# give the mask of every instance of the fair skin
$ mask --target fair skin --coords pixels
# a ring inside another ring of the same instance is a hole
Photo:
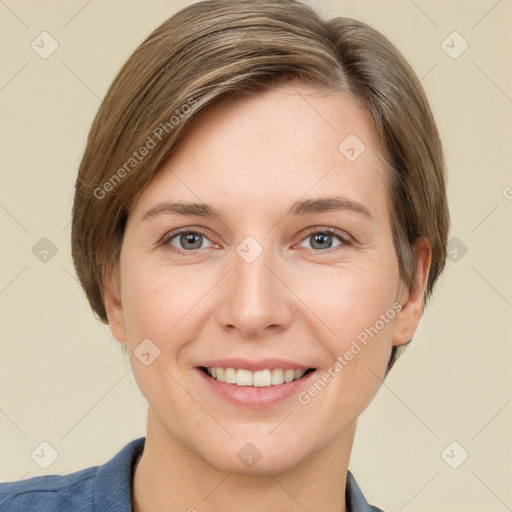
[[[412,338],[420,320],[431,255],[429,243],[421,238],[415,245],[417,275],[411,290],[402,285],[394,248],[382,159],[370,119],[347,93],[322,92],[300,85],[283,85],[263,94],[214,105],[194,119],[176,150],[164,164],[130,213],[122,246],[118,279],[105,275],[105,301],[112,333],[119,342],[127,345],[134,376],[149,405],[146,445],[134,478],[133,500],[135,512],[202,511],[304,511],[345,512],[345,481],[358,416],[373,399],[384,377],[392,346],[405,344]],[[297,381],[279,385],[292,391],[279,396],[271,393],[279,386],[252,387],[218,382],[199,368],[211,362],[235,358],[243,364],[272,369],[280,365],[312,370]],[[397,303],[403,306],[324,388],[305,405],[297,397],[316,383],[350,347],[354,339]],[[221,212],[222,218],[172,214],[169,210],[156,213],[154,207],[166,201],[204,203]],[[287,213],[295,202],[335,196],[351,201],[348,207],[295,215]],[[352,162],[337,147],[351,133],[365,143],[366,150]],[[147,338],[161,353],[151,364],[143,365],[133,352]],[[262,455],[251,468],[236,455],[248,443]],[[189,229],[193,234],[172,236],[177,227]],[[242,255],[262,253],[250,263]],[[338,229],[342,235],[324,232],[326,228]],[[241,395],[229,394],[236,386]]]

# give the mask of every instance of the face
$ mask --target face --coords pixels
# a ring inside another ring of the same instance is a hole
[[[165,162],[129,216],[120,257],[120,288],[106,284],[106,303],[113,335],[128,347],[134,375],[160,429],[202,460],[222,470],[238,472],[286,471],[325,451],[352,432],[359,414],[366,408],[380,386],[393,345],[409,342],[421,316],[421,303],[429,261],[428,248],[418,249],[418,287],[408,291],[401,285],[392,232],[383,164],[370,121],[354,99],[344,93],[323,92],[298,85],[285,85],[254,97],[214,105],[195,118],[169,160]],[[247,456],[262,456],[252,470]]]

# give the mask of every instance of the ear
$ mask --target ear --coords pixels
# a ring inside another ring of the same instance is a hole
[[[103,272],[103,295],[105,307],[111,332],[114,338],[123,344],[126,344],[126,333],[123,310],[121,300],[121,290],[118,266],[114,270],[109,267]]]
[[[402,283],[398,298],[399,303],[402,304],[402,308],[396,316],[395,319],[393,335],[393,345],[404,345],[411,341],[418,327],[423,311],[424,298],[427,285],[431,261],[431,247],[428,239],[424,237],[420,237],[413,245],[413,249],[415,256],[415,267],[416,269],[414,282],[410,290]]]

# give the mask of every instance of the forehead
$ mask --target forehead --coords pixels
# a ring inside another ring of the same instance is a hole
[[[207,107],[190,122],[171,155],[161,166],[155,177],[139,200],[138,211],[164,199],[178,199],[227,206],[237,203],[263,204],[269,200],[295,200],[309,196],[337,192],[360,202],[380,202],[385,192],[383,177],[383,164],[372,122],[358,100],[343,92],[335,92],[293,84],[285,84],[260,94],[221,101]]]

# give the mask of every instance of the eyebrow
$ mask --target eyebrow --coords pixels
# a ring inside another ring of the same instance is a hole
[[[323,198],[303,200],[295,202],[290,209],[287,214],[296,216],[322,213],[328,211],[347,211],[360,214],[371,219],[373,217],[369,209],[362,204],[354,200],[341,196],[332,196]],[[156,204],[144,212],[141,216],[141,222],[158,215],[163,214],[185,216],[195,216],[207,218],[215,218],[223,221],[223,217],[220,211],[210,205],[202,203],[169,202],[165,201]]]

